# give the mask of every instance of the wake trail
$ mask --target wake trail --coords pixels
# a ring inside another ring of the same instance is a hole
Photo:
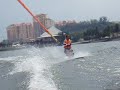
[[[61,48],[63,47],[52,47],[38,48],[33,47],[29,48],[25,50],[24,51],[25,55],[21,56],[10,57],[6,58],[1,58],[0,60],[4,60],[3,59],[11,62],[11,60],[13,64],[14,62],[14,69],[8,74],[12,75],[16,73],[23,72],[28,72],[30,75],[30,79],[28,83],[28,89],[31,90],[58,90],[56,86],[56,85],[52,79],[54,77],[51,72],[50,70],[50,66],[51,67],[55,64],[66,61],[66,57],[63,51],[65,51]],[[74,57],[83,56],[81,57],[85,56],[88,56],[89,54],[90,53],[77,52]]]

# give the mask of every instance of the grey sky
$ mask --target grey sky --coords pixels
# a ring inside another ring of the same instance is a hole
[[[109,20],[118,21],[120,20],[120,11],[119,13],[120,7],[120,0],[23,0],[32,11],[33,12],[37,14],[42,13],[48,14],[49,15],[47,16],[56,21],[67,20],[74,20],[72,19],[79,21],[94,19],[97,19],[102,16],[107,16]],[[32,21],[32,17],[28,14],[28,12],[24,10],[22,6],[16,1],[18,0],[0,0],[0,12],[1,10],[0,17],[0,40],[6,38],[6,27],[11,24],[15,23],[26,22],[30,22]]]

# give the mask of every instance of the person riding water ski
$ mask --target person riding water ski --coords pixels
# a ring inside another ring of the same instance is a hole
[[[72,42],[69,35],[66,35],[66,37],[64,41],[64,51],[67,56],[69,55],[67,54],[72,55],[73,55],[73,50],[71,48],[71,44]]]

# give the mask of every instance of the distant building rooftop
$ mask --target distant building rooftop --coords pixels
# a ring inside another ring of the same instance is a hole
[[[59,36],[59,33],[63,32],[62,31],[58,29],[54,26],[53,26],[47,30],[54,36]],[[41,38],[48,37],[52,37],[46,32],[45,32],[39,37]]]

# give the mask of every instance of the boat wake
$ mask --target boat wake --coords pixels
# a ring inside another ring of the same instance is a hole
[[[27,86],[27,89],[32,90],[58,90],[56,85],[53,80],[53,76],[51,72],[50,67],[54,65],[55,64],[66,61],[65,57],[66,57],[64,53],[62,48],[60,47],[50,47],[40,48],[30,47],[30,48],[18,51],[16,51],[20,53],[18,55],[15,50],[13,53],[13,57],[1,58],[0,59],[1,62],[3,60],[13,64],[13,67],[11,71],[9,72],[8,72],[10,76],[13,76],[17,74],[18,73],[26,73],[30,75],[27,75],[27,85],[24,86]],[[83,57],[84,56],[88,56],[89,54],[90,53],[86,53],[78,52],[80,53],[76,53],[74,57],[79,57],[79,56]],[[24,85],[26,81],[24,81],[19,85]]]
[[[46,53],[39,49],[35,48],[31,48],[31,49],[26,51],[26,56],[15,58],[16,60],[14,62],[15,66],[13,70],[11,70],[13,71],[8,74],[13,75],[16,73],[24,72],[28,72],[30,75],[30,79],[28,83],[28,89],[31,90],[57,90],[57,89],[53,80],[52,79],[52,75],[50,71],[49,70],[49,69],[51,65],[47,63],[49,62],[46,62],[50,60],[47,56],[46,58]]]

